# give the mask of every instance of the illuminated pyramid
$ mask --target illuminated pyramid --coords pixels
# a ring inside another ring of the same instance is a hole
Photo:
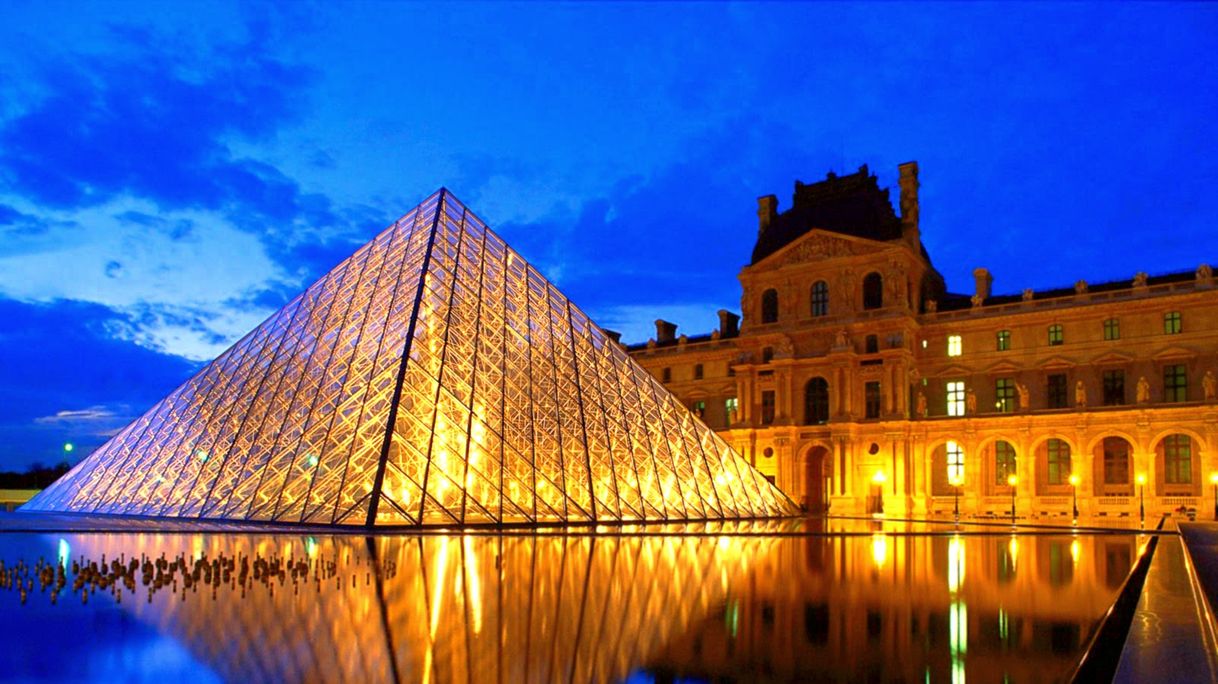
[[[794,512],[791,503],[697,419],[540,274],[443,188],[366,244],[26,505],[26,510],[179,518],[373,526],[654,521],[778,516]]]

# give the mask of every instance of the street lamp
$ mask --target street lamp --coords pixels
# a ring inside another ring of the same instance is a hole
[[[954,487],[954,520],[957,525],[959,521],[959,502],[960,488],[962,483],[962,479],[958,470],[949,477],[949,483]]]
[[[1068,479],[1072,489],[1072,509],[1073,519],[1076,525],[1077,523],[1078,516],[1079,514],[1077,504],[1077,487],[1080,481],[1078,474],[1071,474]]]
[[[1215,503],[1214,501],[1214,508],[1215,520],[1218,520],[1218,471],[1216,471],[1211,473],[1210,478],[1211,483],[1213,486]]]
[[[1007,476],[1007,483],[1011,489],[1011,521],[1013,526],[1015,524],[1016,512],[1016,487],[1018,482],[1018,478],[1016,474],[1012,473]]]
[[[871,479],[873,484],[876,488],[877,493],[876,504],[876,510],[872,516],[882,516],[884,512],[883,509],[883,486],[886,481],[886,475],[883,470],[877,470]]]
[[[1146,481],[1146,476],[1143,472],[1136,475],[1136,481],[1139,486],[1139,514],[1140,520],[1144,525],[1144,488]]]

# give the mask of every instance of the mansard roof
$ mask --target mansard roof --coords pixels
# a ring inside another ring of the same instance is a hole
[[[793,206],[774,217],[769,226],[760,234],[753,250],[751,263],[755,264],[773,254],[815,228],[872,240],[887,241],[900,239],[902,235],[901,224],[892,207],[888,189],[880,189],[876,176],[869,173],[867,166],[863,165],[856,173],[840,176],[830,172],[825,180],[809,184],[796,181]]]

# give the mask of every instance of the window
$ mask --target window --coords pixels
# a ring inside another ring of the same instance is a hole
[[[672,376],[671,368],[667,367],[662,369],[662,382],[667,383],[671,382]]]
[[[1115,369],[1113,370],[1106,370],[1102,372],[1103,394],[1103,405],[1108,406],[1117,406],[1125,404],[1125,374],[1123,369]]]
[[[867,335],[865,339],[865,353],[870,354],[878,353],[878,335]]]
[[[947,355],[950,357],[959,357],[962,353],[962,337],[959,335],[950,335],[947,339]]]
[[[761,421],[763,425],[769,425],[773,424],[775,416],[775,392],[772,390],[763,390],[761,398]]]
[[[699,380],[703,379],[704,375],[704,369],[703,364],[695,364],[694,369],[694,379]]]
[[[736,422],[738,413],[738,399],[735,397],[729,397],[724,400],[725,413],[726,419],[726,423],[729,427]]]
[[[1058,409],[1068,407],[1067,390],[1067,376],[1064,374],[1050,374],[1047,378],[1047,404],[1049,408]]]
[[[776,322],[778,319],[778,292],[774,289],[768,289],[763,292],[761,303],[761,321],[763,324]]]
[[[1113,318],[1104,320],[1103,325],[1103,331],[1104,341],[1120,340],[1120,330],[1119,319]]]
[[[815,317],[827,316],[829,311],[828,288],[828,284],[824,281],[818,281],[812,285],[811,294],[811,315]]]
[[[1010,443],[1000,440],[995,443],[995,484],[1004,487],[1008,486],[1008,475],[1017,474],[1016,465],[1016,456],[1014,447]]]
[[[1164,334],[1179,334],[1182,330],[1182,320],[1180,312],[1169,312],[1164,314]]]
[[[772,347],[764,347],[762,351],[762,364],[768,364],[772,361],[774,352]]]
[[[1063,328],[1061,324],[1053,324],[1048,327],[1048,344],[1052,346],[1062,345],[1064,339],[1063,332]]]
[[[962,449],[958,443],[954,441],[948,441],[946,445],[946,453],[947,475],[949,483],[958,482],[963,482],[964,476],[964,454]]]
[[[1006,351],[1010,349],[1011,343],[1011,332],[1008,330],[1001,330],[996,333],[997,351]]]
[[[1164,365],[1164,401],[1169,402],[1183,402],[1187,400],[1187,379],[1186,368],[1183,364]]]
[[[1128,485],[1130,481],[1129,476],[1129,445],[1124,439],[1117,437],[1105,437],[1102,444],[1103,454],[1103,469],[1104,485]]]
[[[865,382],[864,390],[865,400],[865,418],[870,419],[876,419],[880,417],[881,407],[881,389],[880,382],[877,381]]]
[[[873,272],[864,277],[863,284],[863,306],[864,310],[869,310],[882,308],[883,304],[883,284],[882,277],[879,273]]]
[[[1050,438],[1047,443],[1047,470],[1048,484],[1053,485],[1068,484],[1071,472],[1071,457],[1069,445],[1061,439]]]
[[[810,379],[805,388],[805,424],[823,424],[828,421],[829,413],[829,398],[827,381],[823,378],[817,377]]]
[[[1181,434],[1173,434],[1164,438],[1163,443],[1164,467],[1164,483],[1169,484],[1192,484],[1191,451],[1191,437]]]
[[[1014,411],[1016,403],[1015,400],[1016,391],[1014,379],[1009,378],[998,378],[995,383],[995,406],[996,410],[1002,413],[1010,413]]]
[[[946,407],[948,416],[963,416],[965,413],[965,383],[962,381],[949,381],[947,385],[946,399],[948,403]]]
[[[701,400],[692,402],[691,406],[691,410],[697,417],[701,419],[705,417],[706,406],[706,402]]]

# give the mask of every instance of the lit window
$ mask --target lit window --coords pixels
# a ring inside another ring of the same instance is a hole
[[[999,330],[996,335],[997,343],[997,351],[1006,351],[1010,349],[1011,338],[1011,334],[1009,330]]]
[[[1103,325],[1103,335],[1105,341],[1120,340],[1120,330],[1119,319],[1113,318],[1104,320]]]
[[[921,341],[921,347],[925,350],[928,346],[928,340],[924,339],[922,340]]]
[[[1016,455],[1014,447],[1008,442],[1000,440],[995,443],[995,483],[999,486],[1004,487],[1009,486],[1008,476],[1017,474],[1016,465]]]
[[[728,397],[724,401],[726,420],[728,426],[732,425],[736,420],[738,412],[738,399],[735,397]]]
[[[1049,485],[1059,485],[1068,483],[1071,472],[1071,457],[1069,445],[1061,439],[1052,438],[1047,441],[1047,477]]]
[[[949,357],[959,357],[962,353],[962,337],[959,335],[952,335],[948,337],[947,353]]]
[[[699,418],[704,418],[705,416],[706,405],[705,401],[696,401],[692,403],[691,408],[692,412]]]
[[[965,415],[965,383],[962,381],[951,381],[947,383],[947,415],[952,416],[961,416]]]
[[[1182,318],[1180,312],[1169,312],[1164,314],[1164,334],[1179,334],[1182,330]]]
[[[996,399],[995,404],[996,410],[1002,413],[1009,413],[1014,411],[1015,405],[1015,396],[1016,392],[1014,379],[1008,378],[998,378],[995,384],[995,393]]]
[[[1187,401],[1187,380],[1186,367],[1181,364],[1164,366],[1164,401],[1169,402],[1182,402]]]
[[[1165,469],[1163,481],[1167,484],[1191,484],[1192,480],[1191,455],[1191,437],[1181,434],[1173,434],[1164,438],[1163,443],[1164,465]]]
[[[1053,324],[1048,327],[1048,342],[1050,346],[1055,346],[1063,344],[1064,337],[1063,332],[1063,328],[1061,324]]]
[[[824,281],[818,281],[812,285],[811,294],[811,312],[812,316],[817,317],[828,315],[829,306],[828,293],[828,284]]]
[[[964,478],[964,453],[960,445],[954,441],[948,441],[946,445],[946,452],[947,474],[949,483],[962,482]]]
[[[694,367],[694,377],[697,381],[703,379],[704,375],[704,368],[702,364],[696,364]]]

